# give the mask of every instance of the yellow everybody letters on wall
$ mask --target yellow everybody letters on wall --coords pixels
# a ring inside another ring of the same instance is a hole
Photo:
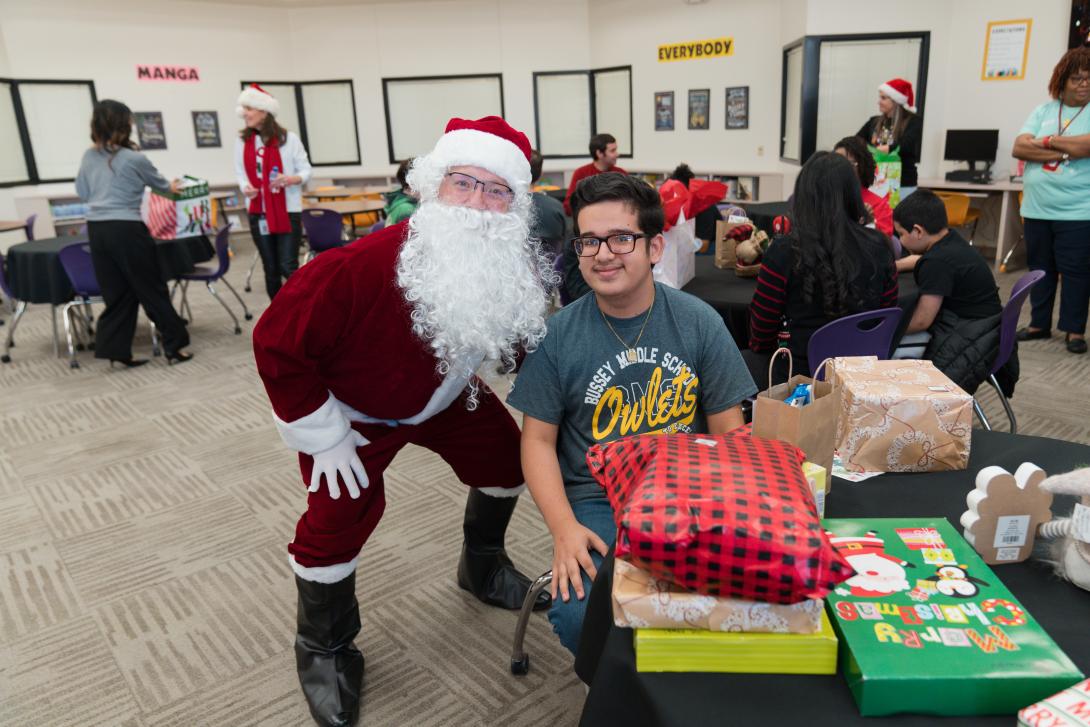
[[[667,62],[707,58],[722,57],[733,55],[733,38],[724,37],[710,39],[684,42],[658,46],[658,62]]]

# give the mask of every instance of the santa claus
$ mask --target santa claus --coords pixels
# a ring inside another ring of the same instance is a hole
[[[354,580],[358,552],[378,523],[384,508],[383,471],[406,444],[422,445],[440,455],[470,489],[464,517],[464,542],[457,574],[458,584],[486,603],[509,609],[520,608],[531,582],[513,566],[504,549],[505,531],[524,485],[519,460],[519,429],[502,404],[475,374],[513,368],[516,351],[534,346],[545,334],[546,296],[542,281],[551,278],[551,265],[530,242],[530,146],[526,136],[496,116],[474,120],[452,119],[432,152],[416,160],[407,178],[421,202],[411,219],[319,256],[288,279],[254,330],[255,356],[283,441],[298,453],[309,500],[288,549],[298,591],[297,671],[312,714],[321,725],[351,724],[358,716],[364,658],[352,642],[361,627]],[[548,608],[547,597],[535,605]]]

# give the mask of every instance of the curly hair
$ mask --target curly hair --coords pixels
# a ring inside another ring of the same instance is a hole
[[[849,160],[854,163],[858,177],[863,188],[870,188],[874,183],[876,172],[876,164],[864,141],[859,136],[850,136],[842,139],[836,143],[833,150],[844,149],[848,154]]]
[[[1090,46],[1081,46],[1067,51],[1054,68],[1048,87],[1048,91],[1053,99],[1060,99],[1068,78],[1077,71],[1090,71]]]

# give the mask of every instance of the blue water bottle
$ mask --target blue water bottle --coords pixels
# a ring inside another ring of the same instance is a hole
[[[279,166],[274,166],[270,172],[269,179],[272,193],[276,194],[281,192],[282,189],[271,185],[272,182],[279,177],[280,171]]]

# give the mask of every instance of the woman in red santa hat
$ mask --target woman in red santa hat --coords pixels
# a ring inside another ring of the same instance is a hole
[[[904,79],[894,78],[879,86],[878,115],[872,117],[857,131],[857,136],[884,153],[897,152],[902,162],[900,196],[901,200],[916,190],[917,183],[917,166],[920,156],[922,132],[922,119],[917,113],[912,83]]]
[[[519,348],[532,348],[544,337],[547,302],[543,281],[552,279],[551,262],[529,239],[532,204],[529,141],[498,116],[475,120],[452,119],[432,152],[415,160],[407,180],[421,202],[409,219],[317,257],[287,281],[254,329],[255,356],[283,441],[298,453],[308,502],[288,549],[298,591],[297,671],[313,717],[321,724],[350,725],[358,716],[364,658],[352,643],[362,626],[354,587],[358,554],[381,517],[385,504],[383,472],[401,448],[411,443],[436,452],[469,488],[457,582],[486,604],[519,609],[531,581],[515,569],[504,549],[505,533],[524,485],[519,456],[519,429],[498,398],[475,375],[512,369]],[[535,605],[548,608],[545,596]]]
[[[298,135],[281,127],[276,120],[280,103],[257,84],[252,84],[239,95],[237,112],[245,124],[235,147],[235,166],[238,185],[248,200],[250,230],[263,265],[267,292],[271,300],[280,289],[283,281],[297,271],[301,237],[302,188],[311,178],[311,167],[307,154]]]

